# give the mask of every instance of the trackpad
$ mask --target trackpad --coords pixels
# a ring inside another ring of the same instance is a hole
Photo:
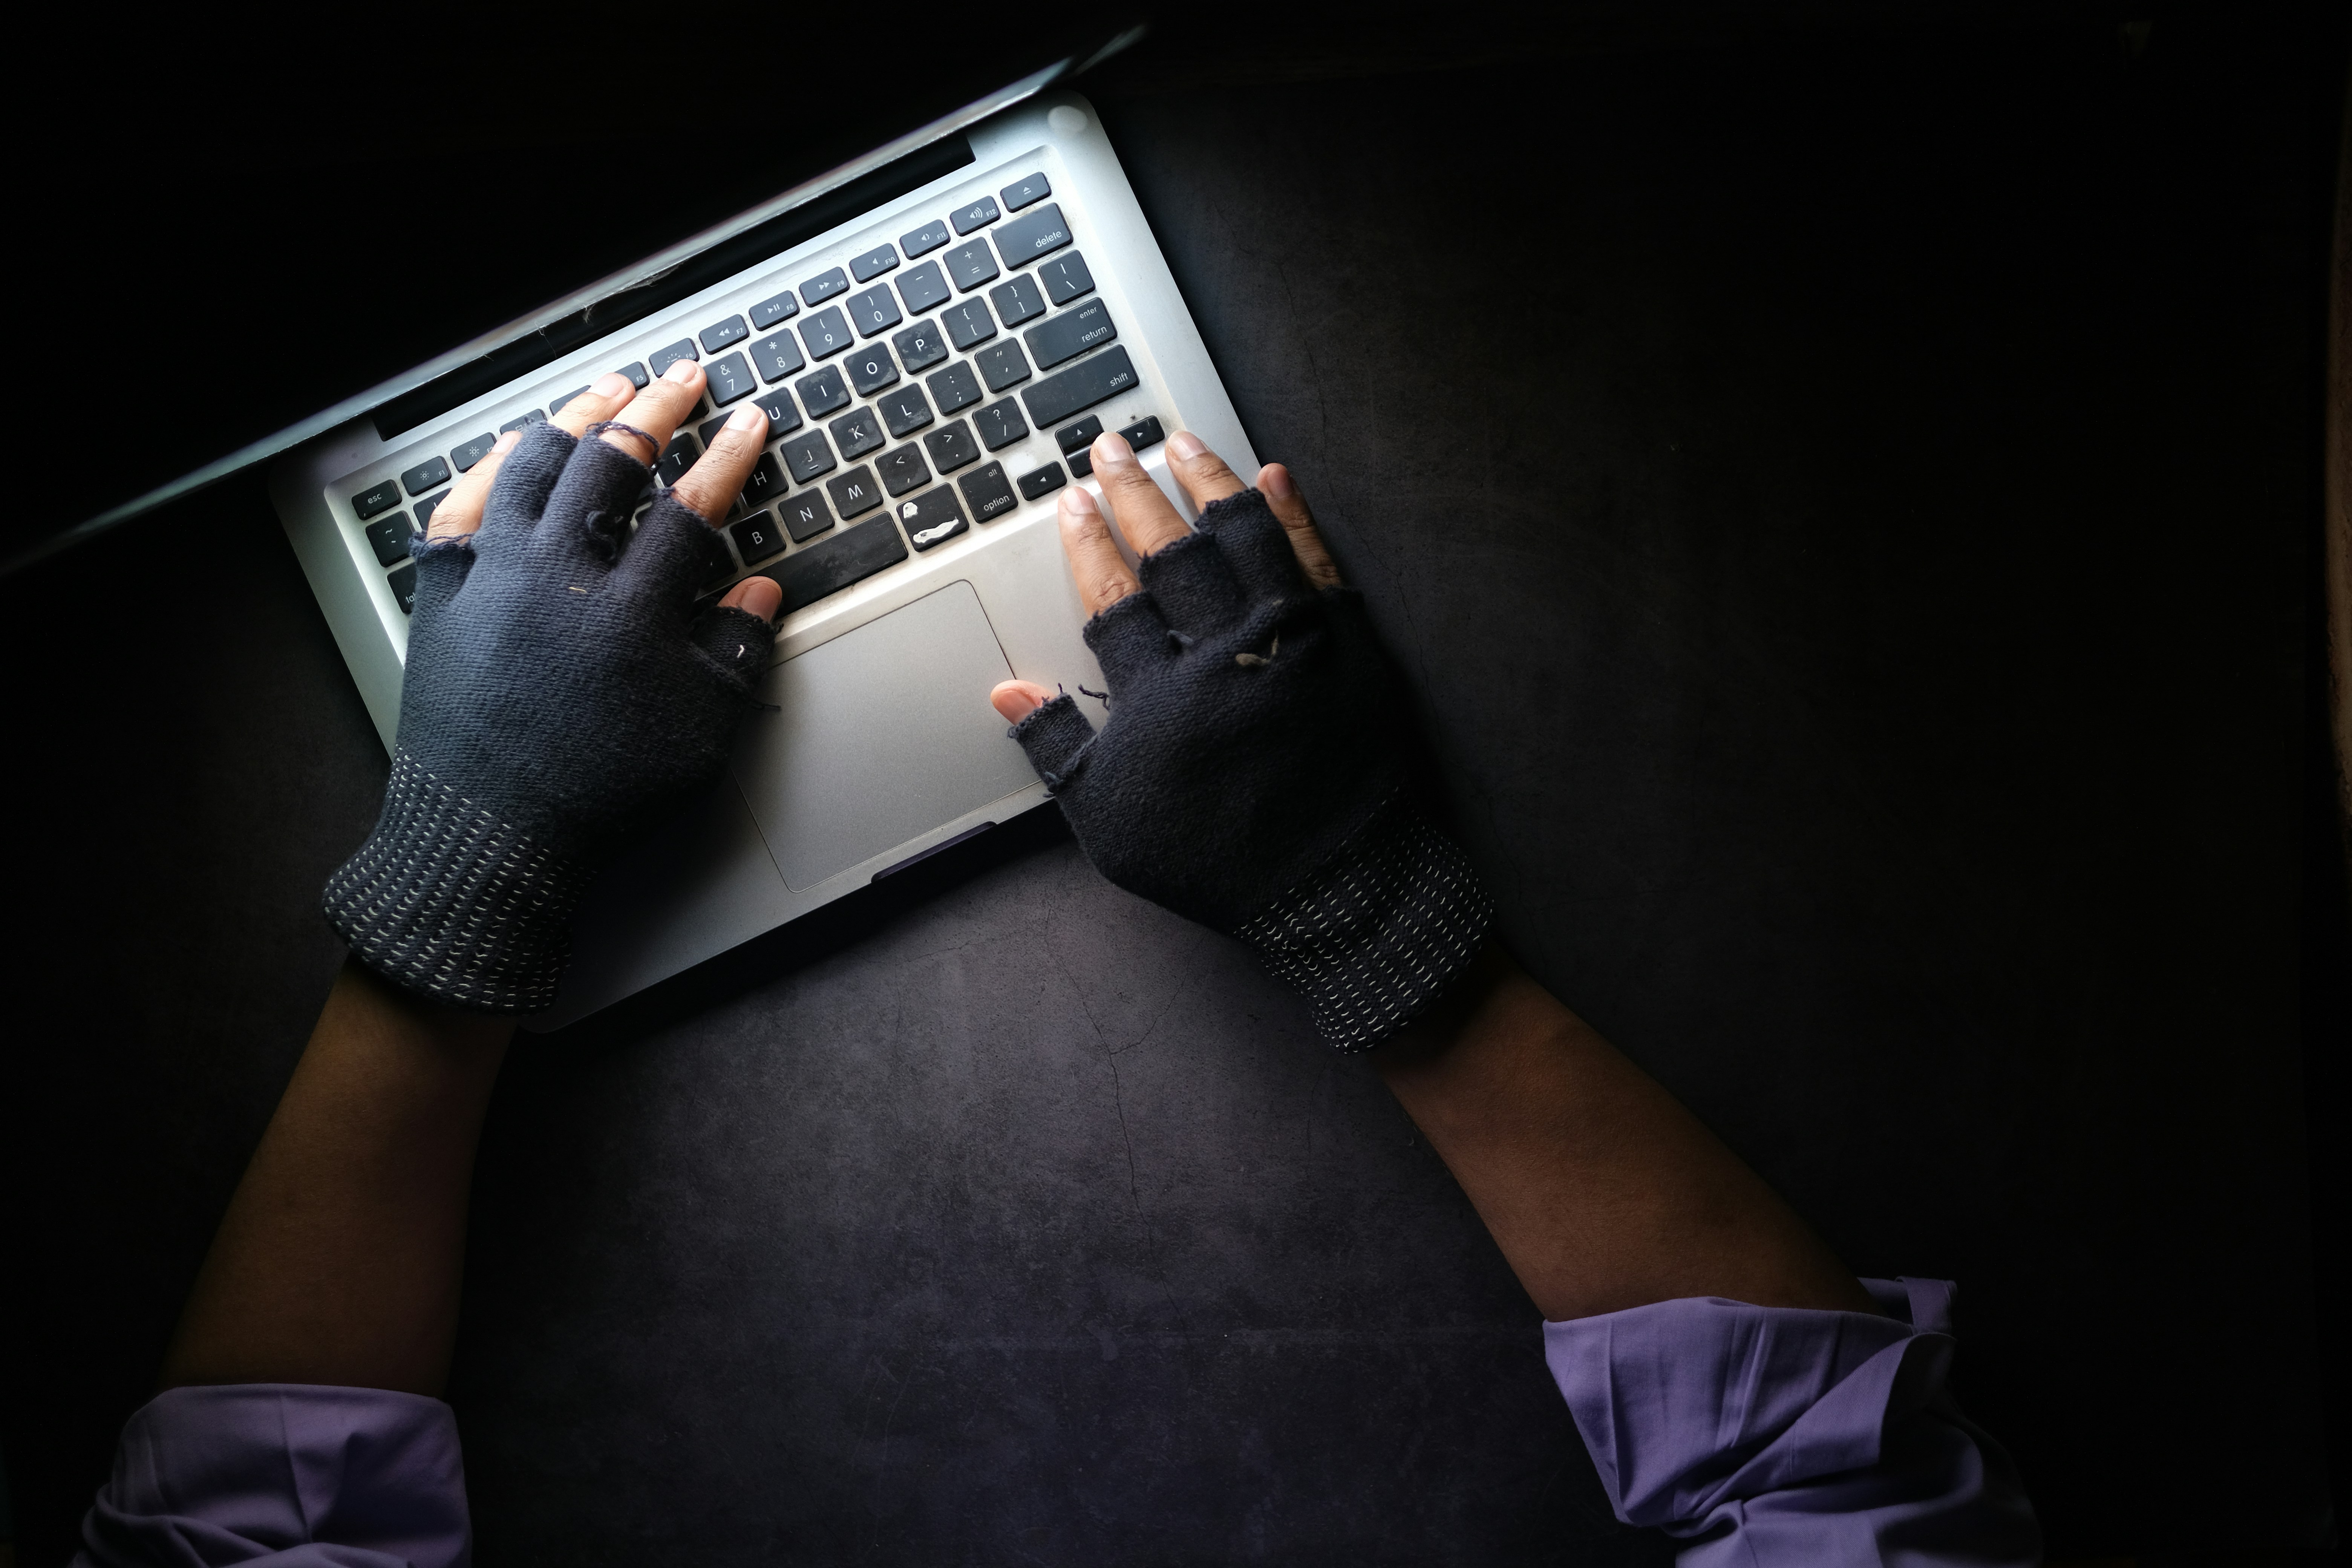
[[[760,695],[777,710],[757,710],[747,719],[733,768],[744,796],[788,887],[799,891],[1036,782],[1035,774],[987,700],[991,688],[1013,675],[970,583],[961,581],[771,668]]]

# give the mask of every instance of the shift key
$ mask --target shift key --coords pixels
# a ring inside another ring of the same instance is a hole
[[[1088,406],[1137,386],[1139,380],[1124,346],[1116,346],[1041,381],[1020,393],[1034,427],[1051,427]]]
[[[887,512],[850,527],[832,539],[800,551],[763,572],[782,588],[782,615],[809,605],[908,557],[908,549],[891,515]]]

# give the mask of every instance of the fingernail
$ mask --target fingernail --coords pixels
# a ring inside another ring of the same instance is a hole
[[[1286,500],[1293,498],[1296,492],[1286,468],[1276,464],[1267,468],[1260,476],[1259,489],[1271,500]]]
[[[750,430],[765,422],[765,413],[755,404],[746,404],[736,410],[728,419],[725,428],[730,430]]]
[[[602,399],[611,399],[620,397],[633,390],[633,384],[628,378],[615,372],[601,375],[590,387],[591,394]]]
[[[1096,438],[1091,448],[1094,462],[1098,466],[1133,462],[1133,451],[1128,442],[1116,432],[1108,432]]]
[[[520,431],[511,431],[500,436],[490,450],[492,455],[502,455],[509,452],[519,443],[521,435]]]
[[[1181,431],[1170,438],[1167,444],[1169,455],[1174,460],[1188,461],[1207,450],[1204,442],[1188,431]]]
[[[692,360],[680,360],[673,364],[664,373],[663,379],[669,382],[681,384],[689,382],[698,371],[698,364]]]
[[[1062,491],[1059,502],[1060,509],[1074,515],[1093,515],[1097,510],[1094,496],[1082,486],[1071,486]]]

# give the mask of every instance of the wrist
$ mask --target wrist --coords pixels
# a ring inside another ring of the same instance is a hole
[[[586,858],[512,825],[502,814],[440,780],[404,747],[396,750],[381,816],[367,843],[329,879],[322,902],[328,919],[359,963],[385,980],[427,1001],[492,1015],[530,1013],[551,1005],[570,955],[569,923],[593,874]]]
[[[1351,1054],[1370,1050],[1397,1035],[1439,1003],[1474,965],[1486,947],[1494,907],[1461,850],[1400,798],[1395,797],[1314,874],[1255,914],[1234,932],[1258,950],[1273,973],[1309,1001],[1319,1031],[1335,1048]]]

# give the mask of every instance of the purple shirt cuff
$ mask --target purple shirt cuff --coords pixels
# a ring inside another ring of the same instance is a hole
[[[1887,1314],[1761,1308],[1716,1298],[1679,1300],[1545,1326],[1547,1359],[1621,1520],[1682,1538],[1681,1568],[1874,1568],[1881,1563],[2025,1565],[2039,1562],[2039,1528],[2006,1451],[1962,1415],[1944,1385],[1953,1352],[1947,1280],[1863,1281]]]
[[[391,1391],[293,1384],[240,1384],[175,1388],[159,1395],[131,1415],[119,1444],[114,1471],[84,1521],[84,1545],[72,1568],[209,1568],[230,1563],[278,1568],[466,1568],[470,1562],[470,1530],[457,1435],[451,1409],[440,1400]]]

